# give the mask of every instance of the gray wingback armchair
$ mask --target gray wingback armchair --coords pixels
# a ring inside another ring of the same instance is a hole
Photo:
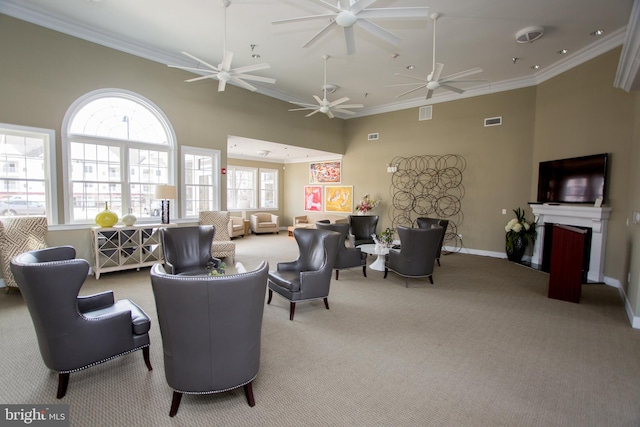
[[[348,237],[348,233],[350,227],[348,223],[334,223],[336,224],[325,223],[318,221],[316,224],[317,229],[334,231],[340,233],[340,242],[338,246],[338,251],[334,265],[336,280],[339,280],[339,270],[348,269],[356,267],[362,267],[364,276],[366,277],[366,255],[364,258],[360,248],[348,247],[346,245],[346,241]]]
[[[164,268],[169,274],[182,275],[191,275],[206,274],[212,268],[219,266],[220,260],[212,257],[211,253],[212,242],[216,229],[210,225],[203,225],[199,226],[173,227],[160,228],[159,233],[164,255]]]
[[[177,413],[183,393],[190,394],[203,394],[223,392],[243,386],[249,406],[255,406],[252,384],[258,373],[260,359],[261,333],[267,277],[269,265],[263,260],[256,270],[235,275],[219,276],[177,276],[166,273],[162,265],[156,263],[151,270],[151,280],[163,344],[165,372],[167,383],[174,391],[169,415],[173,417]]]
[[[57,398],[63,398],[66,392],[70,374],[142,348],[144,360],[149,371],[153,370],[149,358],[149,340],[150,319],[142,309],[130,300],[115,301],[113,292],[109,291],[93,295],[79,297],[78,293],[89,271],[88,261],[75,258],[75,248],[68,246],[61,246],[32,251],[20,254],[11,261],[11,268],[34,324],[41,355],[46,366],[59,374]]]
[[[405,286],[408,287],[408,282],[409,278],[415,278],[428,277],[432,285],[433,283],[433,273],[438,246],[443,227],[437,226],[428,229],[410,228],[402,226],[398,226],[397,231],[400,238],[400,250],[390,249],[385,266],[384,278],[386,279],[389,270],[405,277]]]
[[[324,299],[325,308],[329,310],[328,297],[332,272],[340,241],[340,234],[336,232],[327,230],[297,228],[293,230],[293,235],[299,247],[299,256],[295,261],[278,263],[276,271],[269,272],[268,284],[269,288],[268,304],[270,304],[274,291],[290,301],[290,321],[294,318],[296,302]]]
[[[441,266],[440,262],[441,252],[442,247],[444,243],[444,240],[449,222],[449,220],[443,219],[423,217],[416,218],[418,228],[430,228],[433,226],[440,226],[443,228],[436,256],[436,259],[438,266]]]
[[[366,215],[362,216],[358,215],[349,215],[350,233],[350,243],[353,248],[363,244],[374,244],[375,242],[372,237],[372,234],[376,234],[377,225],[379,220],[379,215]]]

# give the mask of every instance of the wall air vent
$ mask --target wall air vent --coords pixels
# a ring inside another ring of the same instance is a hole
[[[430,120],[432,119],[432,106],[430,105],[428,106],[423,106],[419,108],[419,121]]]
[[[502,118],[500,115],[499,117],[485,118],[484,121],[484,125],[485,127],[494,126],[498,126],[502,125]]]
[[[372,133],[368,134],[368,140],[370,141],[374,140],[378,140],[379,138],[379,133]]]

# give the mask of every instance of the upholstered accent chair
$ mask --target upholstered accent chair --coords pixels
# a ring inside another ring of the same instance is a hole
[[[231,241],[228,229],[230,219],[230,215],[228,211],[201,211],[199,214],[199,225],[213,225],[216,230],[212,244],[211,252],[213,257],[220,258],[230,257],[233,264],[235,261],[235,243]]]
[[[71,373],[108,361],[116,357],[141,349],[148,371],[152,370],[149,355],[149,338],[150,320],[146,313],[132,301],[126,299],[115,301],[112,290],[79,298],[78,294],[89,272],[89,263],[82,259],[75,259],[75,249],[69,245],[26,252],[15,257],[11,262],[11,268],[33,321],[41,355],[46,366],[57,373],[59,378],[57,399],[65,396]]]
[[[348,247],[346,245],[349,229],[349,224],[345,223],[339,223],[331,224],[318,221],[316,223],[316,227],[321,230],[328,230],[340,233],[340,243],[334,266],[335,272],[335,279],[339,281],[339,270],[348,269],[356,267],[362,267],[363,274],[366,278],[366,257],[361,256],[363,255],[360,248]]]
[[[11,271],[10,262],[16,256],[24,252],[46,248],[47,244],[45,238],[48,229],[47,218],[43,216],[27,216],[23,217],[4,217],[0,218],[0,265],[7,290],[19,288]]]
[[[268,213],[260,212],[256,212],[250,216],[250,227],[251,231],[255,234],[270,233],[279,233],[279,218],[277,215]]]
[[[340,242],[340,234],[334,231],[314,229],[297,228],[293,230],[293,235],[299,247],[299,256],[295,261],[277,263],[277,271],[270,271],[268,280],[269,292],[267,304],[271,303],[273,291],[290,301],[290,321],[294,318],[296,303],[304,301],[323,299],[326,309],[329,310],[328,297],[332,272]]]
[[[231,216],[228,225],[228,231],[230,238],[239,237],[243,237],[245,233],[244,224],[244,218],[235,216]]]
[[[350,235],[349,237],[351,246],[356,247],[363,244],[374,244],[375,242],[372,237],[372,234],[376,234],[376,232],[379,216],[375,215],[349,215]]]
[[[212,257],[211,253],[212,243],[216,230],[212,225],[203,225],[199,226],[171,227],[163,227],[158,230],[164,254],[164,268],[167,273],[177,275],[200,275],[207,274],[214,268],[219,266],[220,260]]]
[[[388,271],[392,271],[404,277],[405,277],[405,286],[408,287],[409,282],[409,278],[417,278],[428,277],[432,285],[433,283],[433,273],[440,236],[443,229],[439,225],[428,229],[410,228],[402,226],[398,226],[397,231],[400,238],[400,249],[390,249],[385,265],[385,269],[384,278],[387,278]]]
[[[441,250],[443,245],[449,222],[449,220],[443,219],[423,217],[416,218],[418,228],[430,228],[434,226],[440,226],[443,228],[439,245],[438,250],[436,255],[436,259],[438,266],[441,266],[440,260],[441,254]]]
[[[233,275],[213,276],[177,276],[166,273],[160,263],[151,268],[151,280],[163,344],[166,382],[174,390],[170,413],[171,418],[176,415],[183,394],[205,394],[223,392],[243,386],[248,405],[255,406],[252,383],[259,371],[261,342],[261,333],[267,277],[269,265],[263,260],[256,270]]]

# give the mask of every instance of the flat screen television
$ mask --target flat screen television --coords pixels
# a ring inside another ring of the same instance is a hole
[[[592,204],[598,199],[605,200],[605,196],[608,162],[608,153],[540,162],[539,166],[538,187],[537,201],[541,203],[588,203]]]

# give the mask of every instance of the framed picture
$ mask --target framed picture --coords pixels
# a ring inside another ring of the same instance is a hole
[[[323,208],[323,186],[304,186],[304,211],[313,212],[322,212]]]
[[[353,213],[353,186],[325,186],[324,191],[325,211],[329,212]]]
[[[321,162],[314,162],[309,164],[309,184],[336,184],[341,183],[341,161],[325,161]]]

